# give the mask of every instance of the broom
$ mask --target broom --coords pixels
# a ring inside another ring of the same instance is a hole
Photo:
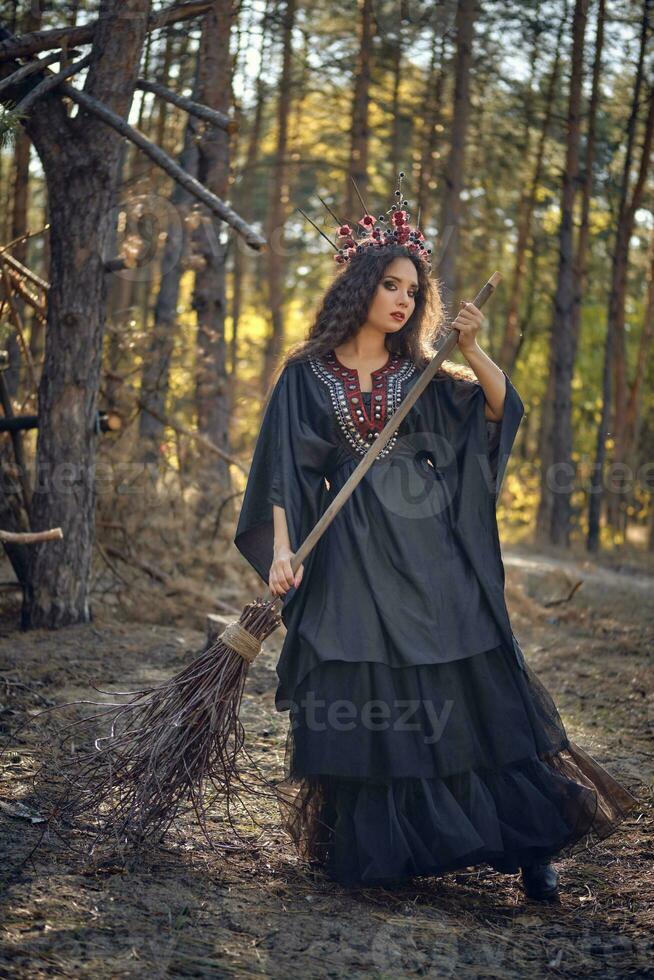
[[[163,685],[139,691],[114,692],[114,696],[130,698],[127,702],[71,701],[66,704],[96,704],[104,709],[65,728],[65,734],[78,725],[104,718],[110,722],[109,734],[94,739],[94,748],[79,750],[64,763],[65,794],[48,818],[70,824],[83,815],[98,813],[93,849],[113,838],[115,843],[136,847],[160,841],[181,812],[191,807],[211,848],[215,847],[206,828],[209,786],[229,813],[236,783],[245,785],[238,761],[245,737],[239,715],[244,686],[250,666],[266,639],[280,625],[282,596],[273,597],[270,590],[245,606],[238,620],[231,622],[192,662]],[[458,330],[452,329],[404,400],[346,482],[294,554],[290,565],[294,575],[381,452],[458,340]],[[473,301],[481,309],[502,277],[495,271]]]

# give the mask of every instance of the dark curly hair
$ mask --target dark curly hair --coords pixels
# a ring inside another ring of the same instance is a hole
[[[440,295],[440,283],[430,275],[426,264],[404,245],[392,244],[385,246],[367,248],[351,257],[325,292],[307,337],[290,348],[279,365],[271,382],[271,388],[288,364],[322,355],[355,336],[366,319],[377,288],[390,262],[398,257],[407,257],[416,269],[418,286],[414,311],[400,330],[388,336],[386,342],[387,350],[409,357],[419,369],[424,369],[436,352],[435,344],[446,332],[444,311]],[[452,362],[444,361],[439,370],[441,373],[459,376],[469,376],[468,372]]]

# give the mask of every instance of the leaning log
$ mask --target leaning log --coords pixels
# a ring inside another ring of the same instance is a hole
[[[29,57],[42,51],[48,51],[54,48],[68,48],[72,46],[92,43],[98,23],[97,19],[89,23],[76,27],[65,27],[26,33],[0,43],[0,62]],[[150,15],[147,27],[148,32],[203,15],[211,8],[212,3],[199,0],[191,0],[191,2],[175,4]]]
[[[11,532],[0,529],[0,542],[7,543],[24,544],[28,544],[52,540],[58,540],[63,539],[63,533],[62,528],[58,527],[42,531],[34,532]]]
[[[5,432],[14,432],[35,429],[39,426],[39,415],[19,415],[16,416],[0,418],[0,433]],[[122,419],[115,413],[111,413],[99,411],[97,416],[96,431],[101,432],[118,431],[122,426]]]
[[[238,122],[224,113],[213,109],[208,106],[180,95],[162,84],[139,78],[136,83],[136,88],[155,95],[183,110],[187,113],[210,123],[230,133],[236,132],[238,128]]]

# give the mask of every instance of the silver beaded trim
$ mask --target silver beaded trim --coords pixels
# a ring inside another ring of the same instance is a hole
[[[316,375],[328,388],[338,426],[346,441],[358,456],[364,456],[372,443],[373,438],[378,437],[379,433],[371,433],[368,439],[363,438],[349,415],[348,407],[343,380],[334,376],[319,358],[309,358],[310,366]],[[402,403],[402,386],[416,371],[415,365],[410,359],[406,359],[401,367],[384,375],[387,388],[386,393],[386,423]],[[376,462],[389,454],[397,442],[397,430],[374,460]]]

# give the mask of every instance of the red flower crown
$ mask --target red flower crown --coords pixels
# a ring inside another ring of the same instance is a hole
[[[419,216],[415,228],[409,222],[408,200],[402,200],[402,180],[405,176],[404,172],[399,172],[395,197],[399,199],[387,212],[376,219],[368,210],[353,179],[355,190],[364,210],[364,216],[356,223],[356,231],[360,237],[355,239],[355,231],[350,223],[341,223],[321,197],[321,202],[338,224],[337,238],[342,241],[340,245],[335,244],[299,207],[298,209],[326,239],[336,251],[333,259],[339,264],[344,264],[354,255],[372,247],[383,247],[395,244],[403,245],[416,255],[430,268],[431,264],[430,256],[432,250],[426,246],[424,235],[419,229]]]

